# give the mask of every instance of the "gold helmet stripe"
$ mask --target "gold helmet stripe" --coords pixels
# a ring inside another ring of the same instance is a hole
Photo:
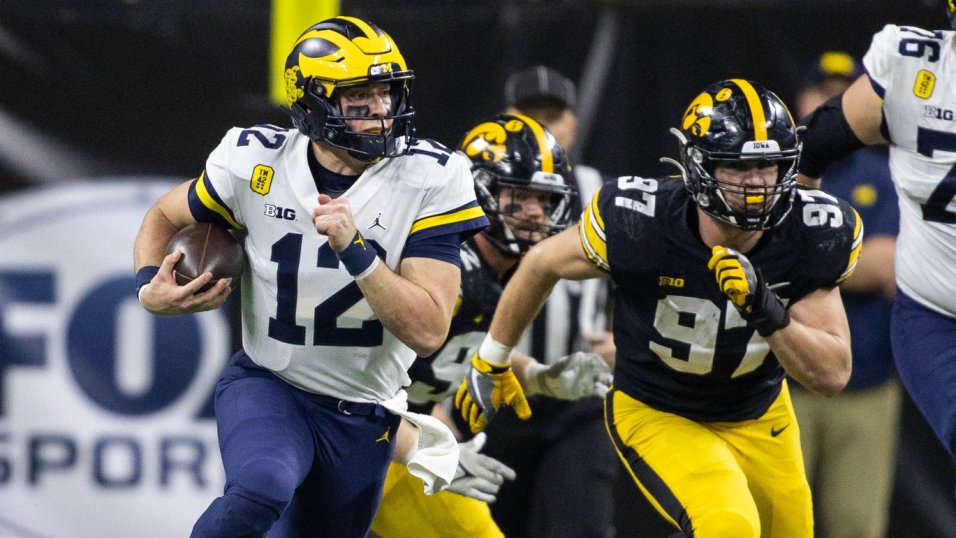
[[[739,87],[743,93],[745,97],[753,119],[755,137],[755,141],[767,141],[766,119],[765,114],[761,100],[756,91],[748,81],[741,79],[731,79],[731,81]]]
[[[531,130],[534,134],[540,149],[542,162],[541,165],[542,171],[546,173],[554,173],[553,153],[547,141],[547,137],[543,127],[535,120],[523,114],[515,114],[515,116],[523,121]]]

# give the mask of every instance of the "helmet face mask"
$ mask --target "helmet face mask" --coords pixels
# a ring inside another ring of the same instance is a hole
[[[527,116],[498,115],[494,120],[481,123],[468,132],[459,147],[471,160],[477,200],[491,223],[482,234],[505,255],[520,256],[541,240],[566,228],[570,223],[572,207],[575,199],[570,181],[570,169],[563,149],[543,126]]]
[[[686,187],[697,205],[707,214],[718,220],[746,230],[760,230],[772,228],[786,217],[792,205],[800,147],[792,117],[786,107],[777,96],[755,83],[739,79],[733,79],[714,84],[703,91],[685,111],[680,129],[671,129],[679,141],[680,163]]]
[[[300,36],[287,59],[285,74],[287,97],[293,124],[313,140],[346,150],[353,157],[364,162],[373,162],[385,157],[394,157],[407,152],[407,138],[413,134],[414,111],[410,104],[410,83],[414,73],[406,68],[404,59],[392,39],[374,24],[351,17],[337,17],[313,25]],[[340,104],[343,95],[356,88],[368,88],[371,93],[380,84],[388,84],[387,108],[379,114],[367,107],[352,107],[342,110]],[[367,129],[355,128],[363,124]]]

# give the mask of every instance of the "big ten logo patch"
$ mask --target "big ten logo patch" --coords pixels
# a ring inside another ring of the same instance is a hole
[[[295,210],[291,208],[284,208],[270,204],[265,204],[264,214],[269,217],[287,220],[295,220],[296,216]]]
[[[0,507],[0,536],[8,528],[29,536],[184,536],[211,500],[221,494],[223,481],[212,404],[216,380],[231,351],[230,325],[223,310],[188,316],[156,317],[143,310],[136,298],[131,268],[133,241],[146,210],[172,183],[108,182],[36,190],[0,198],[0,222],[5,230],[0,242],[0,295]]]

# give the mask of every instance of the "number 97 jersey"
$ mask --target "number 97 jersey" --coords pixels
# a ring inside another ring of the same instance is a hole
[[[602,187],[585,210],[580,225],[582,248],[594,264],[609,273],[616,286],[613,332],[617,349],[614,387],[652,407],[698,421],[739,421],[761,417],[779,393],[784,373],[765,339],[750,327],[718,286],[708,266],[712,251],[699,237],[697,208],[681,181],[623,177]],[[847,203],[821,191],[799,189],[790,214],[773,229],[765,231],[756,246],[745,254],[785,304],[792,303],[821,288],[832,288],[852,273],[862,244],[862,224],[856,212]]]
[[[888,137],[891,142],[889,159],[891,175],[899,193],[900,225],[896,254],[896,277],[901,290],[928,308],[945,315],[956,317],[956,232],[956,86],[956,34],[951,31],[927,31],[918,28],[888,25],[875,35],[863,62],[874,90],[883,100],[883,113]]]
[[[251,359],[300,389],[352,401],[382,401],[393,397],[409,381],[407,371],[416,354],[388,331],[376,317],[359,288],[322,235],[315,230],[311,213],[318,203],[318,190],[312,169],[310,140],[297,131],[258,125],[249,129],[231,129],[207,160],[205,171],[190,190],[190,208],[195,219],[247,230],[244,242],[247,264],[242,279],[242,346]],[[389,267],[396,272],[407,246],[415,243],[417,256],[429,247],[427,238],[455,233],[464,239],[488,224],[477,202],[467,158],[430,141],[412,139],[407,155],[382,160],[368,167],[342,196],[348,200],[354,225]]]

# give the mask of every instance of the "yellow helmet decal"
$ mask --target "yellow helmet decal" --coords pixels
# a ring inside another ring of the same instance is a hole
[[[714,99],[718,102],[723,102],[729,99],[733,93],[730,88],[723,88],[715,95]]]
[[[500,125],[494,122],[485,122],[475,127],[467,133],[462,144],[462,148],[469,157],[474,157],[479,156],[483,161],[497,162],[501,161],[506,153],[506,147],[505,143],[507,136],[505,129]]]
[[[681,128],[685,131],[689,131],[694,135],[699,137],[705,134],[709,131],[711,124],[710,114],[714,103],[713,98],[709,93],[701,93],[691,103],[686,110],[683,116]]]
[[[296,65],[285,70],[284,76],[286,95],[287,105],[290,106],[296,101],[304,97],[304,90],[298,87],[297,83],[298,75],[300,71],[300,67]]]
[[[333,52],[320,57],[310,57],[300,51],[294,66],[286,70],[287,98],[289,104],[302,97],[302,89],[293,89],[299,77],[316,77],[324,88],[326,97],[331,97],[338,81],[348,80],[360,83],[371,75],[377,75],[407,69],[405,60],[387,33],[378,34],[366,21],[352,17],[337,17],[360,29],[363,35],[356,36],[351,38],[331,28],[324,28],[308,31],[298,37],[293,48],[310,39],[321,39],[337,47]]]
[[[755,137],[755,141],[767,141],[766,117],[760,97],[755,89],[748,81],[741,79],[731,79],[730,81],[737,85],[743,93],[747,102],[752,117]]]
[[[539,147],[542,161],[541,166],[542,171],[546,173],[554,173],[553,156],[543,127],[535,120],[523,114],[515,114],[515,117],[522,121],[513,120],[509,121],[505,127],[508,131],[515,132],[519,132],[523,125],[527,125],[534,135]]]
[[[949,11],[952,12],[956,12],[956,3],[954,3],[954,0],[948,0],[947,5]]]

